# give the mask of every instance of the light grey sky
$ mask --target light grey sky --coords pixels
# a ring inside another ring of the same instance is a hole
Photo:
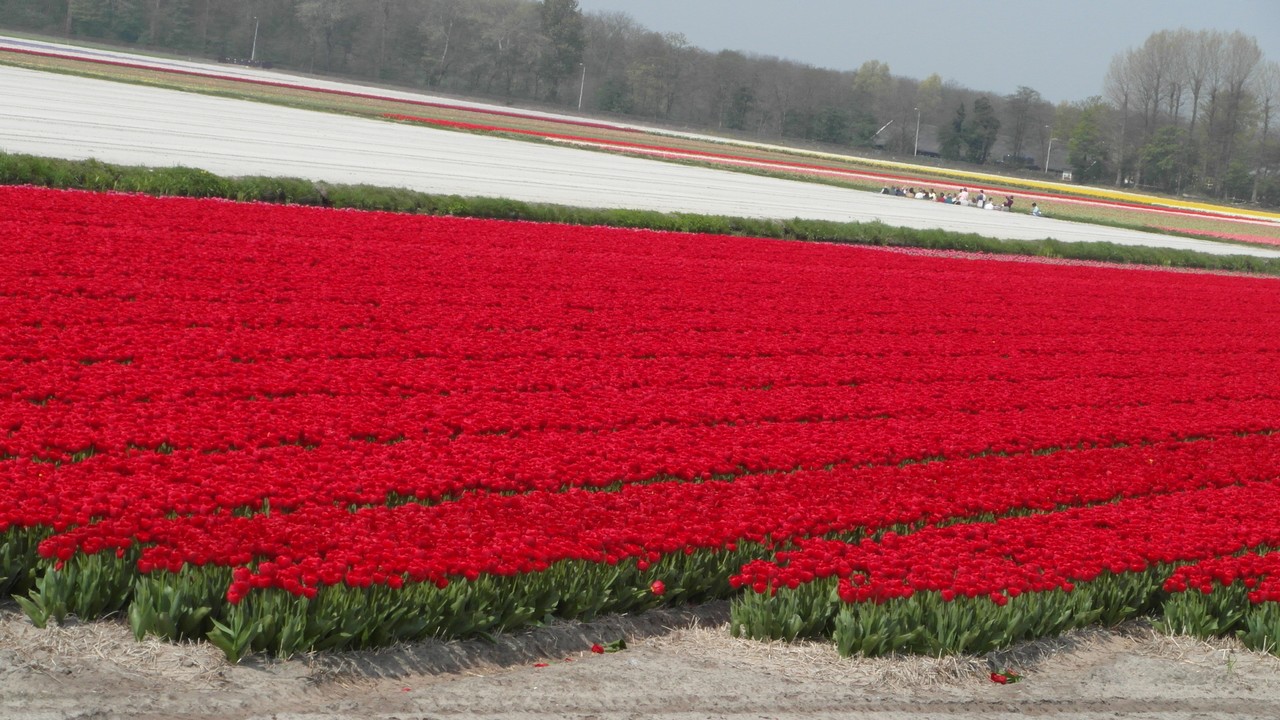
[[[1180,28],[1240,31],[1257,39],[1266,60],[1280,62],[1280,0],[1030,0],[935,2],[920,0],[578,0],[582,11],[624,11],[650,30],[683,33],[692,45],[713,51],[731,49],[776,56],[835,70],[853,70],[869,59],[888,63],[892,75],[922,79],[933,73],[971,89],[1005,95],[1024,85],[1037,90],[1049,102],[1074,101],[1101,94],[1106,71],[1114,55],[1141,45],[1153,32]]]

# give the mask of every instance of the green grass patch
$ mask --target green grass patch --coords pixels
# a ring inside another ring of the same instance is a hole
[[[1071,243],[1048,239],[1031,241],[1001,240],[968,233],[900,228],[878,223],[847,223],[802,219],[781,220],[620,209],[598,209],[523,202],[509,199],[431,194],[404,189],[361,185],[333,185],[292,178],[258,176],[229,178],[192,168],[152,168],[111,164],[93,160],[64,160],[0,152],[0,183],[102,191],[140,192],[153,195],[199,197],[423,214],[630,228],[848,244],[979,253],[1280,275],[1280,259],[1233,255],[1215,255],[1175,249],[1120,245],[1106,242]]]

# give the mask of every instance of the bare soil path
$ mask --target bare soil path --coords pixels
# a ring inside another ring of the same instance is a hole
[[[840,659],[828,643],[766,644],[729,637],[725,602],[701,607],[651,612],[638,617],[608,617],[592,623],[564,623],[501,637],[497,641],[429,642],[374,652],[334,654],[279,661],[254,658],[232,667],[211,646],[134,641],[124,623],[107,622],[37,630],[11,606],[0,611],[0,717],[63,720],[75,718],[194,718],[324,720],[364,718],[721,718],[993,718],[1035,716],[1063,718],[1280,718],[1280,659],[1248,651],[1229,641],[1211,644],[1163,636],[1146,624],[1133,623],[1116,630],[1091,630],[1022,646],[990,657]],[[1014,667],[1026,679],[1014,685],[997,685],[988,678],[991,667]],[[629,648],[618,653],[592,654],[590,644],[625,637]]]

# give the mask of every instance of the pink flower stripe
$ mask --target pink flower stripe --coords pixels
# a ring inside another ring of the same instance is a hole
[[[613,147],[685,154],[691,156],[727,160],[745,160],[741,156],[675,148],[671,147],[591,137],[552,133],[543,131],[433,118],[429,118],[399,114],[386,114],[382,116],[391,119],[456,129],[508,133]],[[833,170],[829,167],[800,163],[786,163],[795,167],[816,170]]]
[[[1190,233],[1195,235],[1245,243],[1269,245],[1275,246],[1280,244],[1280,238],[1246,233],[1230,233],[1218,231],[1209,231],[1196,229],[1178,228],[1162,228],[1156,228],[1155,230],[1179,233]]]

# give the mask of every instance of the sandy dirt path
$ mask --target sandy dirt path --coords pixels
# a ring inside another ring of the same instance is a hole
[[[1280,718],[1280,659],[1248,651],[1229,641],[1211,644],[1163,636],[1144,623],[1131,623],[1117,630],[1088,630],[981,658],[841,659],[824,643],[768,644],[730,638],[725,603],[695,608],[654,611],[635,618],[612,617],[591,623],[566,623],[504,636],[497,641],[429,642],[374,652],[315,656],[282,661],[252,659],[231,667],[210,646],[178,646],[156,641],[135,643],[124,624],[108,622],[39,631],[10,608],[0,613],[0,717],[63,720],[74,718],[187,718],[344,720],[358,718],[667,718],[878,718],[882,719],[1046,717],[1067,718]],[[1016,685],[996,685],[988,677],[992,667],[1013,667],[1026,678]],[[625,637],[630,647],[618,653],[591,654],[590,644]]]

